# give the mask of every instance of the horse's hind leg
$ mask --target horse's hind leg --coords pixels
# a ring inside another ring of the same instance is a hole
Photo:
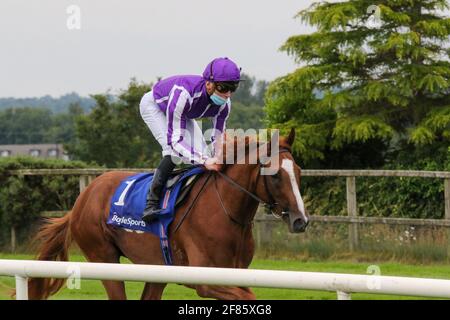
[[[160,300],[162,296],[164,290],[167,284],[155,283],[146,283],[141,297],[141,300]]]
[[[89,262],[102,263],[120,263],[120,255],[117,249],[113,245],[103,242],[103,244],[100,248],[96,246],[97,247],[88,247],[88,249],[82,245],[84,244],[79,244],[80,249],[81,249]],[[102,283],[105,289],[110,300],[125,300],[128,298],[126,296],[125,285],[123,281],[102,280]]]
[[[125,291],[125,285],[123,281],[113,281],[107,280],[109,281],[104,280],[102,283],[107,293],[109,301],[110,300],[125,300],[127,299]]]
[[[122,281],[102,280],[102,283],[107,293],[109,301],[110,300],[127,300],[124,281]],[[89,262],[110,263],[120,263],[120,257],[117,257],[117,259],[107,259],[109,260],[102,259],[100,260],[92,259],[88,257]]]

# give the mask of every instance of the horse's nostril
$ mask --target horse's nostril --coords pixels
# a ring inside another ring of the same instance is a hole
[[[300,219],[297,219],[293,224],[293,231],[296,232],[304,232],[306,228],[307,224],[308,223],[306,223]]]

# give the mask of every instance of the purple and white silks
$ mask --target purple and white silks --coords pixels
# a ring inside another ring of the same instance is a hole
[[[202,143],[198,143],[199,138],[204,141],[203,135],[194,119],[203,118],[212,118],[214,132],[211,138],[216,142],[226,128],[226,122],[230,112],[231,104],[229,100],[226,104],[220,106],[213,104],[208,95],[206,89],[206,81],[200,76],[174,76],[160,81],[155,84],[151,92],[144,95],[141,101],[141,115],[155,137],[163,148],[163,155],[168,153],[167,150],[169,148],[176,154],[195,163],[203,164],[210,155],[201,147]],[[161,132],[165,132],[167,136],[166,140],[161,138]],[[155,104],[160,112],[155,112]],[[160,122],[165,121],[164,125]]]

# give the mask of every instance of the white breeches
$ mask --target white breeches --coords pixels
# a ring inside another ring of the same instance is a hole
[[[140,103],[140,113],[144,121],[157,141],[158,141],[162,148],[162,156],[171,155],[178,157],[178,153],[174,151],[170,145],[168,145],[168,126],[166,114],[159,108],[154,99],[152,91],[150,91],[143,96]],[[205,141],[202,131],[197,122],[193,119],[187,119],[186,124],[186,131],[190,134],[190,139],[183,140],[188,144],[204,154],[210,156],[211,154]]]

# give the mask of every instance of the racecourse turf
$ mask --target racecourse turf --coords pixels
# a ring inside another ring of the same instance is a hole
[[[450,265],[443,264],[425,265],[415,265],[386,262],[370,263],[347,261],[308,261],[255,259],[249,268],[256,269],[285,270],[319,272],[366,274],[369,266],[374,265],[378,266],[382,275],[401,276],[446,279],[450,279]],[[309,299],[321,300],[326,299],[336,299],[336,293],[332,292],[287,289],[253,288],[258,299],[278,300]],[[80,289],[69,289],[65,287],[50,299],[78,300],[101,300],[107,298],[101,282],[97,280],[82,280]],[[193,290],[180,285],[169,284],[164,291],[163,299],[171,300],[200,299]],[[0,277],[0,300],[10,299],[9,295],[14,286],[14,279],[10,277]],[[351,299],[423,299],[419,297],[407,297],[387,295],[363,294],[353,293]],[[134,282],[126,282],[127,298],[132,299],[139,299],[143,288],[144,283]],[[0,253],[0,259],[32,259],[32,255],[16,255]],[[84,257],[77,255],[71,255],[70,261],[85,261]],[[122,259],[124,263],[129,263],[126,259]]]

